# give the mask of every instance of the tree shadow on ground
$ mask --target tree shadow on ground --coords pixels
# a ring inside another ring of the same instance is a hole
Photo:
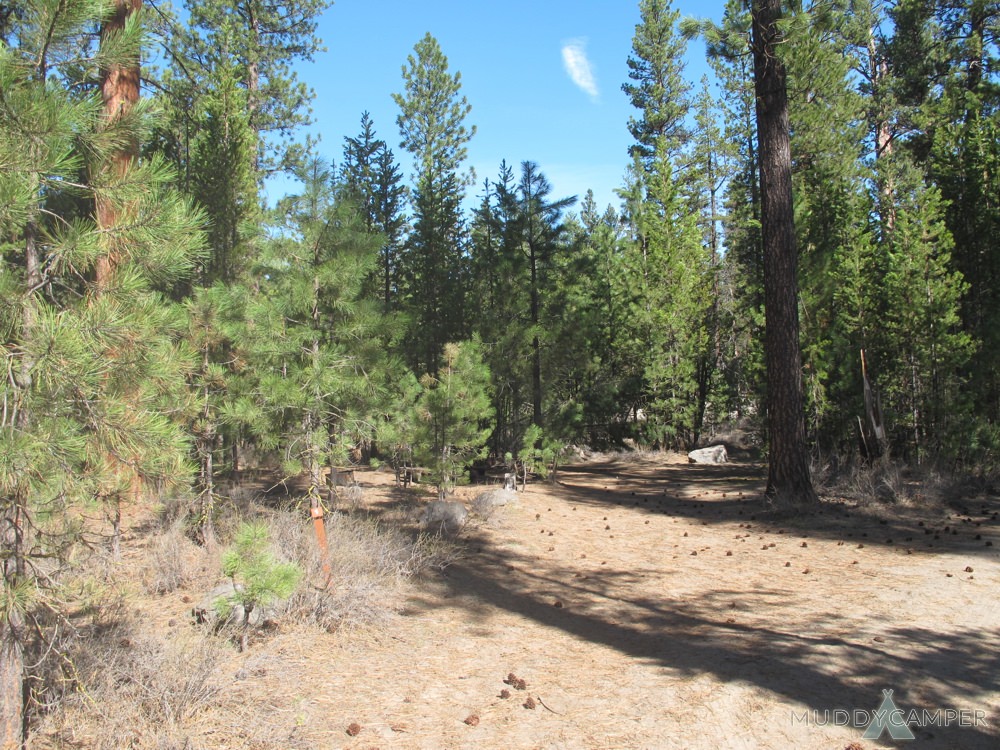
[[[486,621],[495,607],[592,643],[606,645],[634,659],[657,663],[680,679],[708,673],[722,681],[750,683],[788,700],[801,718],[803,704],[809,711],[876,710],[882,700],[882,689],[895,689],[894,698],[901,710],[982,709],[982,705],[971,705],[979,693],[1000,689],[1000,652],[990,647],[1000,636],[1000,627],[985,631],[963,630],[943,632],[918,626],[888,626],[874,640],[857,631],[857,617],[827,612],[783,626],[751,624],[752,614],[733,608],[733,602],[748,592],[722,588],[706,590],[695,599],[629,595],[629,586],[650,571],[608,569],[581,578],[578,570],[505,549],[492,548],[485,537],[472,537],[477,553],[449,568],[443,580],[446,606],[436,596],[411,601],[411,611],[444,606],[464,607],[471,622]],[[921,747],[975,749],[1000,747],[1000,739],[994,727],[981,725],[913,728]],[[771,596],[780,604],[781,591],[754,592],[754,599]],[[604,602],[600,612],[588,611],[585,602]],[[968,696],[969,705],[954,706],[955,695]],[[790,707],[789,722],[796,720]]]
[[[771,508],[763,500],[766,468],[758,463],[740,462],[715,465],[668,463],[652,467],[614,460],[561,467],[558,484],[569,503],[630,509],[640,513],[665,515],[712,524],[753,522],[764,531],[793,530],[822,538],[907,549],[925,554],[956,553],[995,557],[1000,550],[1000,500],[995,497],[969,498],[962,504],[916,505],[865,502],[826,496],[817,507],[794,512]]]

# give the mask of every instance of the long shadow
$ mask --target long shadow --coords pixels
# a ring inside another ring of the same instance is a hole
[[[786,628],[756,625],[731,606],[748,591],[721,588],[702,592],[696,600],[635,596],[629,587],[657,571],[623,570],[610,566],[582,571],[492,546],[487,536],[472,534],[468,540],[471,556],[451,566],[441,580],[449,592],[444,605],[437,596],[411,597],[410,608],[464,607],[470,622],[486,621],[496,607],[594,643],[604,644],[634,658],[652,661],[683,675],[711,673],[723,681],[737,680],[753,684],[817,712],[877,709],[884,689],[893,689],[897,705],[904,710],[982,709],[980,705],[952,706],[955,694],[974,701],[977,693],[1000,690],[1000,651],[996,650],[1000,628],[946,632],[911,625],[882,628],[879,639],[845,637],[839,633],[857,631],[858,619],[835,613],[817,613]],[[653,470],[611,462],[561,468],[559,493],[571,504],[671,516],[709,524],[753,524],[755,531],[793,530],[820,538],[865,540],[866,545],[900,546],[927,552],[997,553],[983,542],[996,536],[995,502],[930,524],[913,512],[886,519],[843,503],[825,502],[815,512],[795,518],[776,518],[760,505],[764,474],[759,464],[736,462],[723,466],[666,465]],[[989,715],[987,725],[914,728],[920,747],[977,749],[1000,747],[996,715]],[[410,492],[397,491],[371,513],[389,516],[418,501]],[[622,617],[577,610],[573,600],[601,601]],[[753,591],[754,599],[782,605],[782,591]],[[832,647],[844,668],[835,673],[824,653]]]
[[[761,502],[765,481],[763,465],[747,462],[735,462],[719,465],[666,464],[651,471],[648,467],[609,461],[561,467],[559,487],[571,504],[628,508],[640,513],[662,514],[710,524],[752,522],[765,530],[792,529],[813,536],[841,541],[864,539],[865,544],[900,548],[928,554],[960,552],[964,554],[995,558],[1000,552],[1000,502],[995,498],[982,499],[959,508],[940,509],[936,514],[927,509],[885,505],[862,506],[849,501],[824,499],[818,507],[793,516],[772,511]]]
[[[856,641],[835,633],[854,632],[857,623],[837,614],[823,613],[806,622],[790,623],[787,629],[738,623],[727,603],[744,592],[721,589],[707,592],[694,601],[627,597],[627,587],[638,575],[637,571],[607,571],[580,581],[572,569],[546,565],[544,561],[491,548],[485,539],[472,539],[481,548],[475,556],[449,568],[444,581],[450,594],[446,605],[465,607],[471,620],[485,618],[491,608],[499,608],[571,634],[585,641],[606,645],[636,659],[655,662],[682,675],[713,674],[722,681],[747,681],[817,712],[859,709],[873,711],[880,705],[883,689],[894,689],[896,704],[903,710],[985,709],[980,705],[952,706],[953,694],[973,697],[977,691],[1000,689],[1000,653],[993,646],[1000,635],[1000,627],[985,631],[939,632],[920,627],[887,628],[876,641]],[[1000,747],[994,716],[986,716],[989,725],[914,728],[920,747],[982,749]],[[576,594],[606,600],[628,609],[613,619],[553,604]],[[839,661],[848,666],[835,674],[820,649],[837,648]],[[435,607],[433,598],[413,606]]]

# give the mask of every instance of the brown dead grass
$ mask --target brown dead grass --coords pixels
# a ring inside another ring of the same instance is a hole
[[[468,527],[461,539],[466,553],[442,571],[423,566],[423,576],[396,575],[421,556],[399,542],[413,538],[417,510],[432,494],[394,488],[391,476],[364,474],[358,510],[342,517],[346,538],[360,541],[352,552],[345,541],[333,589],[346,595],[375,575],[359,550],[371,548],[392,581],[387,602],[396,615],[381,619],[365,615],[357,628],[332,627],[318,619],[288,617],[243,655],[189,625],[190,600],[208,584],[197,573],[182,579],[172,591],[153,595],[156,585],[133,592],[128,604],[141,612],[124,653],[105,657],[123,682],[104,685],[102,697],[121,689],[122,701],[98,709],[81,697],[66,701],[66,710],[52,714],[32,747],[99,747],[98,732],[141,748],[692,748],[872,748],[889,746],[860,738],[861,730],[801,720],[809,711],[875,708],[888,688],[903,709],[957,708],[986,711],[988,726],[937,728],[917,731],[920,747],[973,749],[1000,747],[996,588],[1000,580],[1000,503],[987,494],[947,498],[947,503],[879,503],[831,494],[814,514],[787,520],[768,515],[760,507],[761,467],[740,461],[721,467],[691,466],[678,456],[596,455],[560,471],[558,484],[536,483],[487,522]],[[309,528],[275,515],[275,535],[284,549],[310,548]],[[458,498],[471,504],[480,489],[462,488]],[[511,673],[524,682],[523,691],[504,683]],[[158,709],[142,701],[159,695]],[[147,729],[126,736],[122,727]]]

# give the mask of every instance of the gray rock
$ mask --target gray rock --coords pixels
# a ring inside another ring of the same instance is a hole
[[[219,604],[224,601],[232,602],[237,590],[232,581],[227,581],[213,588],[192,611],[192,615],[197,623],[206,624],[216,629],[220,629],[232,625],[239,626],[243,624],[245,616],[245,609],[241,603],[235,602],[227,606]],[[266,621],[276,619],[280,605],[276,603],[266,607],[256,606],[250,613],[249,623],[251,627],[261,627]]]
[[[688,455],[689,462],[701,464],[719,464],[728,462],[728,458],[726,449],[724,445],[716,445],[691,451]]]
[[[471,505],[471,510],[475,515],[484,520],[489,520],[499,508],[515,503],[518,498],[516,491],[508,489],[492,489],[481,493],[474,499]]]
[[[518,499],[518,495],[514,490],[505,488],[506,489],[492,489],[484,492],[477,496],[473,502],[474,506],[487,505],[495,507],[500,507],[515,503]]]
[[[468,520],[469,512],[461,502],[437,500],[430,503],[421,514],[419,521],[420,527],[427,530],[448,534],[455,534],[462,530]]]

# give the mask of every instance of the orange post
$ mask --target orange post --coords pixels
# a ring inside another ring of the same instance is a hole
[[[314,523],[314,528],[320,552],[322,568],[326,576],[326,580],[324,588],[328,587],[332,576],[332,573],[329,561],[328,549],[325,528],[323,507],[318,503],[314,503],[311,508],[311,513]]]

